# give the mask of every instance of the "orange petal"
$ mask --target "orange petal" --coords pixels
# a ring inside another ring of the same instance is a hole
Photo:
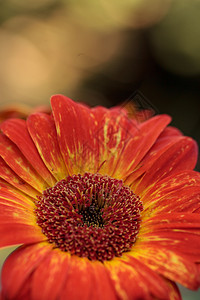
[[[36,269],[33,274],[31,289],[32,289],[32,295],[33,299],[47,300],[54,300],[58,299],[62,289],[66,283],[66,278],[69,271],[70,266],[70,262],[71,256],[68,254],[57,249],[54,249],[41,261],[39,265]]]
[[[52,175],[46,167],[41,158],[31,138],[27,129],[26,123],[24,120],[16,119],[11,119],[6,121],[1,124],[1,129],[6,136],[12,141],[15,143],[22,153],[26,159],[30,162],[33,167],[42,178],[51,186],[53,186],[56,182],[55,178]]]
[[[3,159],[17,175],[30,185],[37,190],[41,192],[48,187],[47,183],[41,178],[39,174],[35,171],[31,165],[22,154],[20,150],[17,148],[15,144],[10,141],[7,137],[1,134],[0,135],[0,154]]]
[[[168,214],[161,214],[157,216],[143,222],[138,237],[142,243],[142,247],[147,247],[148,245],[162,248],[164,247],[172,251],[181,253],[185,255],[192,261],[196,262],[200,262],[200,216],[197,214],[187,213],[189,214],[183,214],[172,213]],[[189,243],[190,247],[187,247]]]
[[[93,287],[92,290],[91,299],[96,300],[116,300],[117,298],[114,287],[109,277],[109,275],[104,265],[104,264],[101,263],[97,261],[91,263],[92,269],[92,283]],[[103,277],[103,281],[102,279]]]
[[[47,239],[42,233],[41,228],[35,224],[36,225],[25,224],[21,224],[17,222],[15,223],[1,223],[0,230],[0,237],[1,235],[0,243],[0,247],[12,246],[15,245],[32,243],[39,242],[43,241]]]
[[[92,269],[91,264],[89,260],[85,258],[81,258],[76,256],[71,256],[69,267],[67,274],[66,281],[61,292],[60,296],[60,300],[67,300],[65,299],[75,300],[79,299],[84,300],[90,300],[91,298],[90,296],[93,288],[92,273]],[[77,285],[78,282],[78,288],[75,288]]]
[[[68,175],[62,156],[60,152],[59,145],[57,139],[55,124],[51,116],[42,113],[38,113],[30,116],[27,121],[28,129],[31,136],[37,148],[39,153],[45,164],[49,170],[58,181],[64,178]]]
[[[104,262],[105,266],[106,267],[113,285],[115,289],[117,299],[146,299],[150,300],[150,293],[149,288],[141,277],[141,276],[138,272],[137,268],[133,268],[129,265],[124,263],[119,259],[115,259],[111,261],[106,261]]]
[[[52,245],[45,243],[33,244],[35,245],[25,246],[21,247],[16,250],[9,256],[4,264],[2,271],[2,290],[3,288],[2,294],[6,295],[6,299],[19,299],[18,296],[23,290],[24,284],[31,275],[40,264],[44,258],[48,255],[52,248]]]
[[[138,240],[134,246],[132,251],[126,255],[135,257],[157,273],[173,281],[178,282],[188,288],[193,289],[197,289],[200,283],[200,278],[198,273],[197,266],[191,260],[188,256],[181,253],[177,251],[171,250],[166,247],[161,247],[161,245],[153,245],[153,244]],[[188,243],[188,248],[190,245]]]
[[[13,223],[28,224],[35,225],[36,221],[33,210],[31,211],[19,206],[9,205],[10,204],[9,202],[2,204],[0,199],[0,213],[1,217],[0,220],[0,224]]]
[[[147,171],[138,185],[135,190],[136,194],[141,195],[146,190],[144,189],[148,189],[158,181],[161,180],[165,177],[170,176],[175,173],[184,170],[191,170],[195,167],[197,159],[198,151],[196,142],[190,138],[187,137],[183,137],[178,139],[177,143],[174,144],[163,153],[153,164]],[[133,186],[134,189],[134,183]]]
[[[165,279],[166,284],[167,283],[169,290],[169,299],[172,300],[182,300],[182,298],[179,290],[175,282]]]
[[[123,262],[124,263],[130,266],[138,272],[138,276],[140,277],[140,281],[144,282],[147,287],[149,291],[148,292],[150,295],[159,299],[167,299],[166,297],[168,294],[168,299],[172,300],[170,293],[170,289],[167,282],[166,282],[164,278],[160,276],[155,272],[143,263],[143,261],[139,261],[139,260],[135,258],[130,256],[126,257],[126,254],[125,256],[121,258]]]

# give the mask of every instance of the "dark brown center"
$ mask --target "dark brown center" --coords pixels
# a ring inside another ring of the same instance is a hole
[[[84,175],[74,175],[58,182],[55,186],[44,191],[41,197],[39,195],[35,210],[38,225],[41,226],[43,232],[47,237],[49,242],[62,250],[81,257],[86,257],[91,260],[98,260],[100,261],[109,260],[116,256],[121,256],[123,252],[129,251],[132,247],[135,241],[139,230],[140,222],[140,214],[143,208],[140,199],[128,186],[124,186],[122,181],[98,174],[85,173]]]

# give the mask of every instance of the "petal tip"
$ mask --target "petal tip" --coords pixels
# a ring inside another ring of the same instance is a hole
[[[54,105],[59,101],[63,101],[74,102],[73,100],[61,94],[56,94],[50,97],[52,98],[50,99],[52,107]]]

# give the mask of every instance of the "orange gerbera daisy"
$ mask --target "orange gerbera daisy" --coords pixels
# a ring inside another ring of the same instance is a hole
[[[200,255],[200,176],[198,172],[193,171],[197,158],[197,145],[191,138],[185,137],[175,128],[167,126],[171,118],[166,115],[155,116],[141,123],[127,117],[125,109],[117,108],[107,109],[102,107],[90,108],[62,96],[54,96],[51,101],[53,114],[37,113],[30,115],[27,121],[16,119],[7,120],[1,125],[0,150],[0,247],[23,244],[9,256],[4,265],[2,272],[2,299],[27,300],[66,300],[94,300],[177,299],[181,299],[175,281],[191,289],[197,289],[200,283],[199,265]]]

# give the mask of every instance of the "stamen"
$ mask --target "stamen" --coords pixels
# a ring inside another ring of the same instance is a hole
[[[55,186],[44,191],[42,196],[39,196],[35,211],[38,225],[41,226],[43,232],[47,237],[49,242],[54,244],[63,251],[93,260],[97,260],[102,261],[111,259],[115,256],[121,256],[123,252],[129,251],[135,242],[139,230],[140,222],[140,214],[143,208],[140,199],[128,186],[124,186],[122,181],[98,174],[85,173],[84,175],[77,175],[69,176],[65,179],[58,182]]]

